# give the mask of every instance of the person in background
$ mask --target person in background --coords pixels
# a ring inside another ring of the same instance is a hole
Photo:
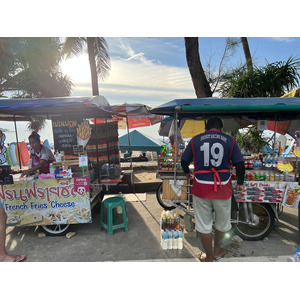
[[[7,215],[4,209],[3,204],[1,198],[0,201],[0,262],[23,262],[26,260],[26,256],[24,255],[11,255],[7,253],[5,245],[6,237],[6,227]]]
[[[39,170],[41,174],[42,173],[49,173],[49,164],[55,161],[55,157],[50,149],[42,145],[40,141],[40,136],[37,132],[32,132],[32,133],[29,137],[29,143],[31,148],[30,153],[30,160],[28,168],[29,169],[22,172],[22,176],[27,176],[38,171]]]
[[[239,193],[245,190],[243,185],[245,170],[243,155],[234,139],[228,135],[222,133],[223,123],[221,119],[217,118],[210,118],[207,122],[205,132],[192,138],[182,156],[181,164],[184,172],[188,179],[194,178],[192,189],[195,218],[195,228],[200,234],[201,241],[205,252],[199,255],[199,260],[203,262],[210,262],[221,259],[225,254],[225,250],[220,247],[225,234],[231,229],[231,224],[230,220],[231,214],[231,206],[232,188],[230,171],[231,163],[236,167],[237,179],[236,191]],[[212,228],[214,219],[213,213],[215,214],[214,233],[214,248],[213,245]],[[192,161],[194,162],[194,174],[191,173],[189,166]]]

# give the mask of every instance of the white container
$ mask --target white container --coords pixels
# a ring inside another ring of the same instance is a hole
[[[172,247],[174,249],[178,249],[178,235],[179,237],[178,232],[177,230],[173,230],[173,234]]]
[[[168,230],[167,232],[168,236],[168,249],[172,249],[173,247],[173,235],[172,230]]]
[[[161,245],[163,250],[167,250],[168,248],[168,238],[166,230],[161,230]]]
[[[178,249],[183,249],[183,234],[181,229],[179,229],[178,232]]]

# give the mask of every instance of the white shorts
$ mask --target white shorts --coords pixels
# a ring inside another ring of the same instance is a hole
[[[222,199],[206,199],[200,198],[194,195],[193,196],[193,200],[195,223],[195,229],[201,233],[208,234],[212,232],[213,221],[216,229],[222,232],[228,232],[231,228],[231,198],[226,200]]]

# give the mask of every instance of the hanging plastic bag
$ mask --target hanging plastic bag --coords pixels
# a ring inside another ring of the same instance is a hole
[[[177,145],[178,145],[183,142],[183,141],[180,130],[179,125],[177,127],[177,134],[175,131],[175,127],[176,123],[175,125],[176,120],[173,120],[171,124],[170,130],[169,131],[169,135],[168,137],[171,144],[173,146],[175,142],[176,138],[176,133],[177,135]]]

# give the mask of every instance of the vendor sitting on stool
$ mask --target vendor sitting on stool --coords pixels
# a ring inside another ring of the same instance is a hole
[[[49,167],[50,163],[54,162],[55,158],[51,150],[47,147],[43,146],[40,142],[40,136],[37,132],[32,132],[32,133],[29,137],[29,143],[31,148],[30,153],[30,160],[28,170],[22,172],[22,176],[27,176],[39,170],[41,174],[42,173],[49,173]]]

